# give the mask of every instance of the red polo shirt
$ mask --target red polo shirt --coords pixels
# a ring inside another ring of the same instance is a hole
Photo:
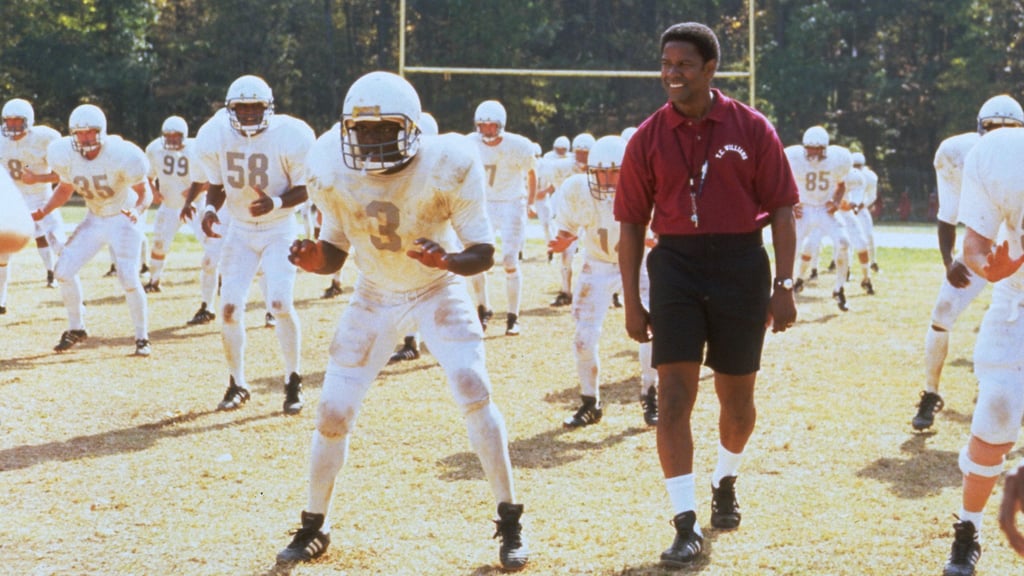
[[[665,235],[734,234],[754,232],[768,224],[772,212],[779,207],[796,205],[799,201],[798,191],[782,145],[771,123],[758,111],[723,95],[719,90],[713,89],[715,100],[709,113],[699,122],[683,116],[668,102],[643,122],[628,143],[614,201],[614,214],[618,221],[646,225],[650,222],[652,232]],[[692,223],[691,176],[694,190],[700,191],[696,201],[699,227]],[[703,189],[699,187],[701,168],[706,160],[707,168]]]

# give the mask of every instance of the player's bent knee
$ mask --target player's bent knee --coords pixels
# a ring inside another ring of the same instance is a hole
[[[971,475],[988,478],[999,476],[1002,472],[1004,467],[1005,455],[1009,450],[1012,444],[1003,451],[1001,447],[979,442],[977,438],[972,437],[970,444],[961,450],[958,461],[959,467],[964,475]],[[982,449],[981,446],[988,446]]]

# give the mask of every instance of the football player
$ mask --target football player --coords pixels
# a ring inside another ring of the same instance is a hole
[[[526,242],[527,204],[533,202],[536,196],[536,162],[531,141],[525,137],[506,131],[507,113],[502,104],[495,100],[487,100],[478,105],[474,115],[475,131],[467,137],[476,147],[485,169],[487,190],[487,210],[490,219],[502,241],[501,260],[505,272],[508,306],[505,335],[519,335],[521,329],[519,319],[523,281],[518,256]],[[478,316],[485,329],[492,312],[487,293],[487,275],[483,274],[472,279],[478,305]]]
[[[36,210],[44,205],[52,194],[52,185],[60,179],[50,168],[47,162],[47,149],[50,143],[60,138],[60,134],[51,127],[34,124],[34,109],[28,101],[21,99],[12,99],[5,103],[0,114],[0,160],[30,210]],[[67,240],[60,212],[55,210],[44,219],[34,224],[35,243],[47,272],[46,287],[55,287],[54,272],[55,260]],[[0,255],[0,314],[5,314],[7,309],[7,294],[9,279],[9,255]]]
[[[878,272],[879,268],[876,259],[873,219],[871,211],[877,199],[877,192],[878,176],[872,169],[866,166],[865,155],[859,151],[852,154],[853,167],[861,171],[864,177],[865,183],[862,201],[854,206],[854,213],[866,237],[868,248],[871,272]]]
[[[304,158],[315,139],[314,131],[302,120],[275,112],[271,87],[259,76],[243,75],[228,87],[225,103],[226,113],[216,114],[201,127],[196,138],[196,157],[200,160],[208,182],[207,201],[201,223],[203,232],[212,238],[220,235],[213,227],[221,222],[217,212],[223,205],[232,218],[224,237],[220,263],[222,335],[230,375],[228,386],[217,410],[235,410],[249,400],[251,393],[244,371],[245,326],[244,313],[249,289],[258,270],[262,270],[266,284],[264,294],[272,310],[276,333],[284,361],[284,413],[297,415],[303,407],[299,369],[301,338],[293,297],[296,269],[288,260],[288,250],[297,235],[296,208],[307,199]]]
[[[961,196],[964,165],[968,154],[982,139],[983,134],[1004,126],[1021,127],[1024,123],[1024,111],[1019,103],[1009,95],[997,95],[987,100],[978,111],[977,130],[949,137],[942,142],[936,152],[933,163],[936,171],[939,206],[937,217],[939,252],[946,272],[931,317],[931,323],[925,338],[925,388],[920,394],[920,401],[911,423],[915,430],[925,430],[933,426],[935,414],[943,408],[944,402],[939,393],[941,375],[948,350],[951,331],[958,317],[986,286],[985,278],[972,273],[962,260],[955,257],[956,229],[959,214],[964,208]]]
[[[148,316],[146,296],[138,274],[140,253],[143,235],[141,219],[153,198],[146,179],[150,167],[145,154],[138,146],[115,135],[108,134],[105,114],[97,106],[86,104],[74,108],[69,119],[69,136],[51,142],[47,150],[47,157],[51,167],[59,177],[59,183],[50,199],[33,213],[33,220],[40,221],[64,204],[76,192],[84,198],[88,210],[85,218],[65,245],[55,266],[55,274],[69,318],[69,329],[64,332],[54,350],[63,353],[87,338],[84,316],[82,288],[77,272],[106,244],[112,248],[116,259],[118,280],[124,290],[135,332],[135,356],[150,356],[151,348],[148,333]]]
[[[1024,129],[1005,129],[985,134],[969,153],[964,164],[958,219],[968,227],[963,242],[962,264],[978,277],[993,283],[992,300],[980,327],[973,355],[974,372],[978,380],[978,395],[971,423],[970,439],[958,457],[962,476],[962,500],[950,553],[943,574],[947,576],[973,575],[982,551],[980,540],[984,508],[1004,468],[1005,456],[1013,447],[1019,435],[1024,408],[1024,316],[1021,312],[1024,301],[1024,231],[1024,166],[1019,160],[1024,151]],[[1013,114],[995,121],[1020,125],[1017,108],[1002,110]]]
[[[569,158],[570,140],[565,136],[560,136],[555,139],[552,149],[544,153],[537,163],[537,189],[534,201],[528,208],[529,215],[536,217],[541,225],[545,243],[549,243],[555,236],[551,198],[561,181],[571,173],[560,176],[555,169],[557,161]],[[548,250],[547,257],[549,264],[553,259],[553,252]]]
[[[601,137],[588,153],[587,173],[570,176],[562,185],[556,198],[555,217],[558,228],[557,237],[548,245],[553,251],[561,253],[573,246],[581,230],[583,234],[582,248],[583,262],[571,310],[575,321],[574,347],[581,390],[582,405],[574,414],[563,421],[565,428],[578,428],[598,423],[604,414],[600,398],[600,365],[598,349],[602,325],[608,309],[607,303],[612,294],[621,291],[622,279],[618,263],[619,226],[613,215],[613,201],[626,144],[619,135]],[[657,425],[657,371],[651,366],[651,343],[639,344],[642,375],[640,395],[645,421],[649,425]],[[641,274],[641,296],[646,307],[648,294],[646,274]]]
[[[493,265],[494,236],[485,207],[485,174],[469,141],[455,134],[422,139],[417,122],[422,114],[419,98],[411,83],[390,72],[371,72],[354,82],[344,100],[342,121],[318,139],[308,157],[310,193],[323,213],[323,228],[318,241],[298,240],[291,248],[291,260],[306,271],[333,274],[352,253],[360,274],[351,300],[341,316],[330,350],[312,441],[309,501],[292,542],[276,556],[279,564],[288,565],[322,556],[330,542],[328,517],[335,479],[347,459],[350,435],[366,392],[391,355],[391,342],[407,328],[418,329],[447,374],[450,389],[464,415],[471,445],[477,454],[498,506],[497,535],[501,540],[499,556],[503,570],[519,570],[529,559],[521,534],[522,504],[516,504],[504,419],[491,399],[491,386],[485,363],[483,333],[463,277],[484,272]]]

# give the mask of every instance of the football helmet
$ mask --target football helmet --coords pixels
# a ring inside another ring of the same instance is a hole
[[[251,137],[266,129],[273,114],[274,105],[272,90],[265,80],[257,76],[251,75],[245,75],[238,78],[229,86],[225,102],[225,107],[228,111],[231,126],[242,135]],[[244,113],[239,115],[235,107],[240,104],[262,104],[264,108],[260,113]]]
[[[565,155],[570,148],[571,144],[567,136],[562,135],[556,138],[553,144],[553,149],[557,154],[561,155]]]
[[[574,151],[583,150],[589,151],[595,143],[595,137],[588,133],[580,133],[572,140],[572,148]]]
[[[500,139],[504,131],[507,119],[507,114],[503,105],[496,100],[488,100],[479,104],[474,115],[474,120],[477,132],[479,132],[484,142],[490,143]],[[491,135],[484,135],[480,129],[480,124],[496,123],[498,128],[495,134]]]
[[[188,126],[186,121],[180,116],[169,116],[163,123],[162,128],[163,148],[167,150],[174,151],[183,150],[186,137],[188,136]]]
[[[427,136],[435,136],[439,134],[439,127],[435,118],[429,112],[422,112],[418,124],[422,135]]]
[[[609,135],[597,140],[590,149],[587,164],[587,170],[588,184],[591,195],[598,200],[605,200],[613,198],[616,190],[619,172],[625,152],[626,141],[618,135]]]
[[[15,98],[5,103],[0,114],[0,132],[4,136],[10,138],[18,137],[30,130],[34,122],[34,111],[32,106],[27,100]],[[22,120],[20,127],[16,125],[8,125],[8,119],[20,119]]]
[[[411,161],[419,149],[421,132],[419,125],[422,115],[421,102],[415,89],[405,78],[389,72],[375,71],[360,77],[349,89],[344,100],[341,127],[341,146],[344,163],[348,168],[375,173],[380,173],[397,168]],[[398,131],[393,141],[361,143],[359,137],[359,124],[379,124],[386,122],[397,124]]]
[[[990,98],[984,103],[979,111],[977,121],[977,129],[980,134],[984,134],[988,131],[997,127],[1010,126],[1019,127],[1024,125],[1024,113],[1020,104],[1012,97],[1004,93]]]
[[[72,139],[72,147],[82,155],[86,157],[102,147],[107,131],[107,121],[104,113],[99,107],[89,104],[83,104],[74,109],[69,118],[69,133]],[[79,135],[92,130],[97,130],[95,139],[89,140],[82,140]]]
[[[852,162],[855,167],[863,166],[866,160],[864,154],[860,152],[854,152],[851,154],[852,158]]]
[[[621,138],[628,142],[636,131],[637,131],[637,127],[631,126],[622,130],[621,134]]]
[[[812,126],[803,133],[802,144],[805,147],[816,147],[827,148],[829,144],[829,136],[827,131],[821,126]]]
[[[535,142],[531,142],[531,146],[533,153],[536,158],[541,158],[543,154],[542,148],[541,148],[540,144]]]

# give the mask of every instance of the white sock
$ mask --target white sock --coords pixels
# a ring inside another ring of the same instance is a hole
[[[717,489],[722,478],[730,476],[736,476],[740,464],[743,456],[743,453],[732,453],[720,444],[718,448],[718,461],[712,477],[712,486]]]
[[[673,509],[673,516],[690,511],[695,511],[696,506],[695,501],[695,485],[694,474],[689,474],[665,479],[665,483]],[[698,522],[695,521],[694,528],[694,532],[699,536],[703,537],[703,535]]]
[[[926,334],[925,345],[925,370],[926,374],[925,390],[934,393],[938,392],[942,369],[947,356],[950,336],[948,331],[938,331],[933,328],[929,328]]]
[[[318,431],[314,431],[311,452],[309,499],[306,511],[315,514],[324,514],[325,519],[323,531],[328,533],[329,529],[328,515],[336,477],[344,465],[347,458],[349,443],[349,434],[339,437],[327,438]]]

